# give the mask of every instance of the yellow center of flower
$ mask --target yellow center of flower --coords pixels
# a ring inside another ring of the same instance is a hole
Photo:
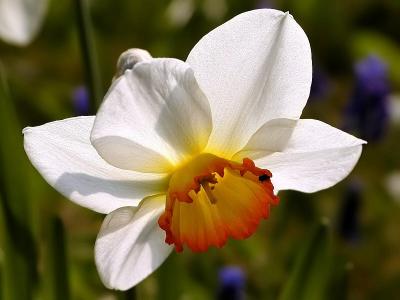
[[[175,171],[170,179],[165,210],[158,220],[159,225],[166,233],[166,243],[175,245],[176,252],[182,251],[184,245],[196,252],[205,251],[210,246],[222,247],[230,236],[235,239],[244,239],[253,234],[262,218],[268,218],[270,206],[278,204],[279,198],[273,194],[273,186],[270,180],[272,175],[270,171],[256,167],[253,161],[247,158],[243,159],[242,164],[224,159],[208,153],[199,155]]]

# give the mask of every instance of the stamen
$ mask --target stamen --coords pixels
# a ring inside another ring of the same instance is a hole
[[[213,186],[211,188],[208,181],[204,181],[200,183],[206,193],[207,196],[209,200],[212,204],[216,204],[217,203],[217,199],[216,198],[212,193]]]

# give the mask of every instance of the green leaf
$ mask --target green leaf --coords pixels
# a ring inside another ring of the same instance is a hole
[[[332,260],[331,253],[331,242],[329,232],[329,227],[328,222],[324,220],[314,228],[310,238],[301,250],[295,263],[294,268],[279,299],[282,300],[318,300],[327,298],[327,290],[330,279],[330,269]]]
[[[32,233],[30,209],[26,188],[27,182],[26,177],[26,158],[23,151],[21,129],[18,123],[15,112],[6,81],[4,70],[0,62],[0,128],[3,128],[2,133],[0,147],[0,223],[0,241],[4,256],[2,267],[2,294],[5,299],[31,299],[35,283],[37,278],[36,265],[37,257],[35,244]]]

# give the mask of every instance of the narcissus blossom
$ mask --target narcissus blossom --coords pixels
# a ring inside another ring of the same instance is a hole
[[[125,72],[113,82],[96,116],[73,118],[24,129],[25,149],[33,164],[49,183],[72,201],[101,213],[107,214],[97,239],[95,249],[96,264],[105,286],[121,290],[128,289],[142,280],[157,268],[175,248],[179,252],[186,248],[196,252],[206,250],[211,246],[222,247],[229,238],[243,239],[254,233],[261,219],[267,218],[271,207],[279,202],[276,195],[279,190],[291,189],[306,192],[313,192],[330,187],[345,177],[353,168],[361,154],[363,141],[319,121],[299,119],[309,94],[311,79],[311,51],[306,35],[290,14],[275,10],[261,9],[240,14],[203,37],[191,51],[186,62],[169,58],[154,58],[138,55],[127,66]]]
[[[41,26],[48,6],[48,0],[0,0],[0,38],[9,43],[19,46],[25,46],[31,42],[34,37],[35,37]]]

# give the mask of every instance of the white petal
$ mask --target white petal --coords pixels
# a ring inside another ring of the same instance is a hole
[[[259,156],[263,157],[267,153],[271,154],[274,152],[280,152],[284,150],[288,143],[299,120],[291,119],[279,118],[281,119],[273,119],[267,122],[256,131],[251,137],[244,148],[242,150],[235,154],[233,158],[236,160],[240,160],[250,154],[253,159],[257,158],[256,152],[259,152]]]
[[[159,217],[164,210],[165,202],[165,196],[161,197],[151,197],[143,200],[140,206],[136,208],[132,207],[124,207],[117,210],[108,215],[104,221],[98,236],[95,247],[95,256],[97,268],[103,282],[107,287],[120,290],[126,290],[137,284],[144,279],[154,271],[161,265],[171,252],[173,248],[164,242],[165,236],[165,232],[159,227],[157,222]]]
[[[255,160],[256,166],[269,169],[273,173],[272,181],[276,190],[283,190],[290,189],[305,192],[314,192],[332,186],[346,177],[353,169],[361,154],[362,146],[366,142],[322,122],[315,120],[295,120],[281,120],[270,121],[256,132],[244,149],[234,156],[237,160],[247,156]],[[271,147],[270,133],[273,140],[277,140],[277,136],[282,136],[275,147]]]
[[[188,57],[187,61],[192,67],[201,88],[209,99],[211,107],[214,127],[210,137],[209,146],[211,150],[215,149],[227,156],[231,155],[243,147],[253,133],[268,120],[276,118],[299,118],[309,95],[312,74],[311,51],[306,35],[290,14],[275,10],[263,9],[242,13],[204,36],[192,50]]]
[[[189,65],[176,59],[155,59],[150,61],[137,63],[132,70],[129,70],[112,85],[97,115],[91,138],[93,144],[101,156],[111,164],[120,168],[146,172],[166,172],[171,170],[173,164],[177,163],[182,159],[199,152],[206,146],[211,129],[211,114],[208,102],[206,98],[199,88]]]
[[[24,46],[30,43],[39,30],[44,18],[47,8],[48,0],[0,0],[0,38],[7,42],[20,46]]]
[[[143,197],[166,191],[167,179],[166,175],[160,174],[146,174],[123,170],[111,166],[102,159],[90,143],[89,136],[95,117],[78,117],[45,124],[41,126],[23,129],[25,150],[32,163],[49,184],[65,196],[78,204],[101,213],[108,213],[122,206],[136,206]]]

